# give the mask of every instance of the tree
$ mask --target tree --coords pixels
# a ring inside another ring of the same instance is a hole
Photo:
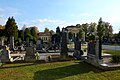
[[[77,33],[77,37],[81,40],[82,40],[82,35],[83,37],[84,31],[81,29],[79,29],[79,33]]]
[[[73,36],[72,32],[70,32],[68,33],[68,37],[70,40],[74,37]]]
[[[105,26],[102,20],[102,18],[100,18],[98,24],[97,29],[97,33],[99,40],[99,59],[103,59],[102,58],[101,56],[103,55],[101,55],[102,53],[102,45],[101,38],[103,37],[105,30]]]
[[[29,28],[26,28],[24,32],[24,37],[26,41],[27,37],[31,35],[30,32]]]
[[[105,25],[102,20],[102,18],[100,18],[98,23],[97,30],[97,34],[100,39],[103,37],[105,30]]]
[[[47,33],[49,32],[49,29],[47,28],[45,28],[44,32]]]
[[[96,30],[97,25],[96,27],[97,24],[96,23],[91,23],[88,30],[89,30],[89,34],[95,34]]]
[[[6,28],[4,26],[0,25],[0,37],[5,36],[4,29]]]
[[[79,24],[76,25],[77,28],[81,28],[82,26]]]
[[[56,33],[60,34],[60,30],[59,25],[56,29]]]
[[[55,32],[52,30],[49,31],[52,36]]]
[[[52,35],[52,43],[58,45],[59,45],[61,39],[60,35],[56,33],[57,34]]]
[[[19,31],[18,35],[19,33],[18,37],[21,38],[22,41],[24,41],[24,31],[23,30],[19,30]]]
[[[30,31],[31,35],[37,39],[37,33],[35,27],[32,27]]]
[[[32,27],[30,31],[32,36],[33,36],[33,43],[36,44],[37,40],[37,32],[35,27]]]
[[[85,42],[86,40],[88,31],[89,25],[88,23],[84,23],[86,24],[82,24],[82,28],[85,33]]]
[[[9,16],[8,20],[5,25],[5,29],[6,35],[7,37],[12,36],[16,39],[15,40],[17,39],[18,35],[18,27],[16,23],[14,18],[12,17],[11,19]]]
[[[113,32],[112,25],[109,24],[111,23],[105,22],[104,21],[105,27],[105,33],[103,37],[104,41],[106,41],[111,40],[113,36]]]

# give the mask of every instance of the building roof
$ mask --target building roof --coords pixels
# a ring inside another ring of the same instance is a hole
[[[73,28],[79,28],[81,27],[70,25],[72,26],[67,26],[66,29]]]
[[[51,36],[51,34],[50,33],[40,32],[36,35],[43,36]]]

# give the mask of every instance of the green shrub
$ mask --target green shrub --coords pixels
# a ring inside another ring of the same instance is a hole
[[[117,63],[120,62],[120,54],[112,54],[112,61],[113,63]]]

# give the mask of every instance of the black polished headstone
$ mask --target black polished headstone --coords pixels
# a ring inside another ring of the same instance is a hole
[[[68,55],[67,51],[68,53],[67,44],[67,34],[64,30],[62,33],[62,37],[61,48],[61,57],[67,57]]]
[[[95,52],[95,50],[96,46],[95,48],[95,43],[93,42],[89,42],[88,45],[88,53],[91,54],[95,55],[96,50]]]

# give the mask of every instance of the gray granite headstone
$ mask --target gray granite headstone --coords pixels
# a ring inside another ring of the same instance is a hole
[[[36,48],[37,50],[41,50],[43,46],[42,40],[39,39],[37,42],[37,47]]]
[[[4,46],[4,38],[2,37],[0,37],[0,46]]]
[[[7,47],[5,46],[4,45],[3,50],[0,57],[1,62],[6,62],[4,63],[8,62],[11,62],[10,50],[7,50]]]
[[[14,37],[12,35],[10,38],[10,50],[14,50]]]
[[[27,62],[31,61],[35,61],[35,48],[33,47],[26,47],[26,50],[25,61],[29,61]]]
[[[26,46],[29,47],[30,46],[29,39],[30,38],[26,38]]]

